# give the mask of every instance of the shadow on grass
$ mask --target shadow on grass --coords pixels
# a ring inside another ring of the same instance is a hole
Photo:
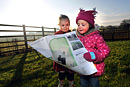
[[[5,64],[11,61],[16,55],[13,55],[13,56],[9,58],[5,61],[4,60],[1,64],[0,62],[1,66],[3,64]],[[4,57],[3,56],[3,58],[4,58]]]
[[[16,71],[14,74],[14,75],[11,80],[10,83],[5,86],[6,87],[11,87],[15,86],[15,84],[23,85],[22,84],[22,76],[23,66],[24,66],[27,54],[28,53],[24,53],[24,54],[19,63],[17,64]]]
[[[14,66],[9,66],[11,67],[3,68],[0,67],[0,72],[6,72],[14,68],[12,67]],[[12,61],[12,59],[17,55],[13,55],[13,56],[9,58],[5,61],[4,60],[1,64],[0,62],[0,65],[5,64],[9,63],[8,62]]]
[[[39,57],[35,59],[34,60],[28,61],[24,64],[27,64],[32,63],[39,60],[46,57],[44,57],[44,56],[39,53],[35,50],[34,49],[34,54],[33,54],[27,57],[30,58],[28,57],[33,57],[37,55]],[[40,55],[41,55],[41,56],[40,57]]]

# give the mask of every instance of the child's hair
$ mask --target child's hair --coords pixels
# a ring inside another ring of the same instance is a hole
[[[70,25],[70,21],[68,16],[61,14],[59,18],[59,24],[62,19],[67,19],[69,21],[69,25]]]
[[[89,23],[89,30],[94,28],[96,26],[93,26],[93,25]]]

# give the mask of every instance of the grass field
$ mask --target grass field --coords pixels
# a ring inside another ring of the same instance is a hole
[[[34,52],[25,53],[16,55],[12,55],[7,57],[0,57],[0,87],[57,87],[58,81],[58,73],[56,73],[53,69],[53,61],[50,60],[39,54],[38,56],[37,52],[33,51]],[[130,85],[130,53],[130,40],[126,41],[115,41],[107,42],[107,43],[111,50],[111,52],[108,58],[107,57],[105,61],[106,65],[105,69],[105,73],[104,75],[100,77],[100,87],[129,87]],[[75,80],[74,87],[80,87],[79,84],[79,77],[77,73],[75,73]],[[64,85],[66,86],[64,87],[68,87],[68,83],[66,79]]]

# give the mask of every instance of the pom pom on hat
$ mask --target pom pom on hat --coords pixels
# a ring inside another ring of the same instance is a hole
[[[77,20],[81,20],[79,19],[87,21],[89,23],[94,27],[94,25],[95,21],[94,23],[95,16],[94,15],[98,12],[95,11],[96,8],[93,9],[95,10],[91,10],[86,11],[82,9],[80,9],[80,11],[76,19],[76,23],[79,21]]]

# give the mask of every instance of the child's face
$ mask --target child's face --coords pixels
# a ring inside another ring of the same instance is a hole
[[[82,34],[86,33],[89,29],[89,23],[86,21],[82,20],[78,20],[77,24],[78,26],[77,30],[78,30],[80,34]]]
[[[61,19],[59,25],[60,29],[64,32],[67,32],[69,29],[70,25],[68,20],[66,19]]]

